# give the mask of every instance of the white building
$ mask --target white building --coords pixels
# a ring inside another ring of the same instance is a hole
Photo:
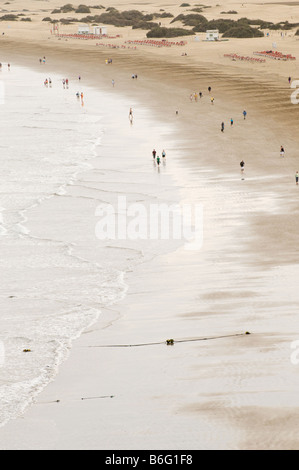
[[[80,25],[82,26],[78,26],[78,34],[83,34],[81,35],[89,34],[90,32],[89,26],[87,25]]]
[[[93,34],[96,35],[107,35],[107,27],[105,26],[94,26],[93,29]]]
[[[219,38],[219,30],[207,30],[206,33],[206,40],[209,41],[217,41]]]
[[[107,27],[105,26],[93,26],[92,30],[88,25],[80,25],[78,28],[78,34],[87,35],[91,34],[96,35],[102,36],[103,35],[107,35]]]

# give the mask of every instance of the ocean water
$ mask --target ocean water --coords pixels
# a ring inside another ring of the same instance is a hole
[[[2,96],[0,114],[1,137],[0,142],[0,238],[1,252],[0,261],[1,277],[0,302],[0,426],[22,413],[57,372],[60,363],[67,357],[74,339],[100,318],[102,308],[115,303],[126,295],[128,287],[125,281],[125,272],[133,268],[135,264],[149,259],[165,249],[155,242],[141,244],[128,240],[105,242],[99,241],[95,235],[96,218],[95,211],[99,204],[116,203],[118,195],[126,195],[129,201],[149,204],[151,200],[174,200],[175,196],[166,167],[159,175],[151,160],[151,146],[155,137],[155,145],[170,142],[171,130],[155,123],[142,108],[132,126],[128,119],[128,109],[136,103],[127,99],[89,87],[75,79],[71,79],[68,90],[62,86],[62,78],[44,67],[40,72],[12,65],[10,72],[3,66],[0,78]],[[44,79],[51,77],[52,87],[44,86]],[[84,91],[84,100],[77,99],[76,93]]]

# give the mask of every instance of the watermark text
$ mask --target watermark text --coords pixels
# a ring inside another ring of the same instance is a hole
[[[145,205],[141,203],[136,203],[128,204],[125,196],[119,196],[116,205],[108,204],[101,204],[96,209],[95,216],[100,218],[96,225],[95,231],[96,237],[100,240],[180,240],[184,242],[185,249],[190,250],[197,250],[201,249],[203,242],[203,208],[202,204],[185,204],[181,205],[177,204],[165,204],[167,203]]]

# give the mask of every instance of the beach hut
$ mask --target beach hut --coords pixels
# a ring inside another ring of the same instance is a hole
[[[93,34],[96,35],[107,35],[107,28],[106,26],[102,26],[98,25],[93,27]]]
[[[207,30],[206,33],[206,40],[209,41],[217,41],[219,38],[219,30]]]
[[[82,26],[78,26],[78,34],[85,35],[90,33],[90,30],[88,25],[80,25]]]

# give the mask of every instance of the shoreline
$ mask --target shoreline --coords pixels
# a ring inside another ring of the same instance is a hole
[[[232,448],[232,442],[239,442],[243,440],[246,444],[242,444],[247,448],[252,448],[254,444],[258,445],[257,443],[257,439],[253,438],[252,433],[248,433],[250,438],[247,442],[246,438],[248,437],[246,433],[246,429],[240,430],[240,423],[244,417],[249,419],[248,424],[250,429],[250,427],[256,431],[256,423],[251,423],[247,411],[252,410],[251,406],[254,406],[254,400],[249,395],[247,405],[249,410],[245,409],[244,404],[241,399],[236,397],[236,406],[235,411],[230,407],[234,407],[234,403],[229,407],[226,402],[225,394],[216,400],[215,390],[212,383],[210,385],[210,392],[209,391],[209,387],[206,387],[206,392],[207,396],[210,393],[211,399],[207,406],[202,399],[198,397],[196,390],[196,386],[198,385],[197,380],[192,381],[192,377],[195,372],[199,373],[197,363],[202,353],[197,347],[193,345],[185,351],[183,358],[180,358],[179,352],[175,350],[176,346],[172,349],[171,348],[167,350],[167,361],[163,358],[163,378],[167,377],[167,387],[160,392],[161,396],[159,400],[159,393],[157,389],[152,390],[149,382],[141,384],[141,388],[144,392],[145,386],[150,388],[150,392],[148,394],[148,399],[140,401],[140,404],[137,400],[137,408],[136,413],[140,410],[144,410],[146,406],[148,406],[150,401],[153,408],[152,412],[153,411],[163,413],[163,405],[168,411],[168,415],[165,411],[164,419],[165,418],[173,420],[173,424],[177,422],[175,418],[178,414],[180,417],[180,424],[181,426],[185,423],[184,429],[186,433],[186,439],[183,444],[175,440],[177,437],[176,435],[172,435],[169,440],[168,445],[165,439],[164,444],[165,448],[176,448],[178,449],[183,448],[187,448],[188,443],[192,443],[188,448],[192,448],[196,449],[200,445],[193,442],[192,437],[187,431],[190,424],[194,424],[194,416],[195,418],[195,422],[198,417],[198,409],[202,414],[205,408],[205,414],[209,409],[211,410],[208,414],[208,418],[206,414],[201,422],[201,427],[196,428],[198,433],[199,433],[196,437],[196,443],[201,436],[203,444],[203,447],[216,448]],[[44,439],[48,439],[48,444],[50,448],[68,448],[73,445],[75,449],[78,444],[80,447],[80,435],[77,435],[78,430],[75,430],[71,436],[71,441],[68,440],[67,436],[71,429],[74,424],[73,420],[75,420],[79,417],[85,424],[85,433],[88,425],[87,419],[83,413],[83,409],[79,410],[79,403],[71,405],[69,402],[65,405],[63,416],[59,417],[61,410],[58,410],[53,413],[53,403],[48,405],[44,406],[43,414],[41,414],[41,408],[39,407],[34,409],[32,408],[25,414],[24,419],[21,426],[19,420],[13,423],[9,423],[9,430],[7,439],[9,443],[16,442],[17,436],[19,436],[19,443],[23,442],[22,439],[24,439],[24,429],[26,434],[32,432],[32,425],[36,434],[31,441],[28,436],[28,443],[24,446],[28,445],[29,446],[36,445],[37,448],[44,448],[46,445]],[[164,256],[162,262],[160,258],[153,261],[154,262],[149,262],[145,268],[145,274],[142,270],[139,273],[140,277],[145,276],[146,281],[144,285],[152,287],[149,289],[149,293],[145,293],[145,299],[149,299],[152,292],[159,292],[158,298],[156,302],[160,305],[159,309],[152,299],[149,305],[145,310],[145,320],[147,325],[151,325],[149,321],[151,311],[160,311],[162,305],[166,310],[165,317],[160,321],[159,315],[156,319],[158,323],[160,328],[162,327],[162,329],[158,331],[168,332],[167,322],[175,319],[174,324],[174,329],[177,337],[179,332],[182,325],[181,320],[182,316],[185,315],[185,318],[189,318],[187,325],[187,329],[185,333],[188,337],[189,325],[191,321],[191,330],[193,330],[192,325],[196,325],[198,321],[200,322],[201,332],[203,329],[205,334],[211,334],[211,329],[217,327],[216,330],[222,331],[221,327],[227,328],[223,322],[217,326],[217,321],[219,320],[213,306],[211,309],[211,318],[210,320],[201,312],[198,317],[196,314],[196,310],[198,310],[194,297],[195,292],[190,286],[190,293],[187,292],[185,299],[188,299],[188,295],[191,295],[190,305],[187,306],[178,304],[175,308],[175,303],[171,299],[171,295],[176,291],[174,287],[178,288],[178,282],[180,286],[181,282],[179,278],[170,278],[168,289],[168,298],[169,304],[166,308],[165,299],[163,301],[163,297],[166,292],[158,288],[155,282],[155,279],[157,275],[167,271],[168,277],[170,274],[169,268],[167,268],[168,262],[171,267],[172,262],[174,271],[177,265],[178,260],[175,260],[172,254]],[[109,448],[114,449],[118,446],[120,442],[124,443],[125,448],[130,448],[130,440],[132,440],[132,436],[135,436],[134,446],[131,448],[135,448],[136,443],[138,443],[138,448],[143,448],[142,439],[144,437],[144,448],[148,448],[149,442],[151,443],[150,448],[155,448],[160,448],[160,443],[155,447],[155,439],[153,434],[159,430],[159,425],[163,425],[160,431],[162,435],[163,431],[167,434],[167,427],[164,420],[160,421],[158,419],[156,424],[154,421],[154,416],[150,422],[153,430],[149,429],[148,425],[144,426],[144,422],[138,418],[137,414],[132,416],[133,429],[128,430],[122,425],[118,435],[119,440],[111,441],[111,445],[108,440],[113,438],[117,429],[117,424],[119,421],[119,413],[122,411],[127,420],[130,416],[125,411],[129,403],[132,406],[128,410],[132,412],[132,408],[134,408],[134,403],[136,404],[133,399],[128,399],[123,392],[123,396],[121,400],[119,405],[117,405],[115,410],[110,409],[111,415],[115,420],[107,431],[107,435],[103,438],[104,444],[103,448],[107,449]],[[40,400],[47,400],[51,401],[53,398],[55,401],[55,395],[57,398],[57,392],[59,389],[59,395],[64,397],[68,400],[72,395],[72,390],[65,389],[66,385],[73,382],[79,385],[79,380],[82,380],[81,374],[83,373],[85,360],[80,359],[82,352],[82,347],[85,352],[88,363],[92,363],[91,362],[95,356],[95,351],[89,351],[88,346],[91,342],[91,338],[97,339],[97,327],[91,331],[86,331],[76,343],[72,349],[71,354],[72,357],[65,363],[63,365],[54,383],[50,384],[40,397]],[[207,167],[208,162],[208,158],[204,157],[200,166],[200,171],[207,170],[209,177],[207,184],[211,183],[220,189],[222,189],[224,184],[227,188],[229,192],[231,188],[231,182],[236,183],[237,187],[236,197],[240,194],[244,194],[244,190],[240,186],[240,180],[238,171],[236,168],[236,164],[238,167],[238,151],[233,156],[231,154],[229,157],[213,163],[210,167]],[[132,273],[132,277],[135,278],[134,282],[131,281],[131,290],[133,287],[133,292],[126,296],[126,299],[116,306],[116,310],[120,309],[121,311],[127,310],[126,316],[128,319],[125,318],[119,322],[116,322],[115,327],[113,333],[113,339],[117,337],[121,338],[124,331],[130,331],[130,325],[134,324],[134,322],[138,322],[137,312],[138,310],[138,305],[146,305],[146,300],[140,301],[143,297],[142,291],[142,287],[140,284],[140,282],[136,284],[136,279],[136,274]],[[131,380],[135,380],[138,375],[143,369],[143,365],[139,363],[142,361],[140,360],[147,361],[145,362],[151,373],[151,374],[155,374],[155,367],[159,367],[159,361],[161,360],[161,356],[159,354],[155,354],[153,364],[151,364],[152,358],[149,352],[143,351],[141,359],[137,355],[133,356],[126,353],[126,360],[134,367],[130,368],[129,377]],[[254,349],[255,354],[260,348],[263,350],[264,358],[266,355],[268,361],[270,360],[270,356],[267,355],[268,347],[271,347],[271,335],[274,335],[274,339],[277,332],[275,327],[272,333],[268,333],[269,337],[267,337],[266,329],[267,327],[267,318],[264,325],[259,327],[260,331],[255,334],[251,337],[246,338],[246,342],[248,340],[251,347],[255,348],[256,343],[257,351]],[[175,157],[181,169],[185,167],[187,175],[187,182],[190,177],[190,187],[187,186],[187,189],[190,193],[190,197],[196,200],[196,196],[197,186],[198,182],[202,182],[202,179],[197,180],[197,174],[192,178],[190,174],[193,170],[198,169],[198,163],[194,157],[192,159],[191,157],[187,158],[185,163],[178,155]],[[177,154],[183,153],[187,151],[192,154],[196,154],[196,137],[193,133],[194,125],[189,130],[187,134],[187,140],[185,132],[187,127],[185,123],[181,123],[181,121],[175,121],[175,118],[170,117],[167,119],[171,122],[172,120],[182,126],[183,132],[182,130],[181,146],[177,149]],[[222,346],[221,345],[216,347],[217,353],[215,354],[210,348],[211,354],[210,358],[214,358],[215,363],[213,365],[213,359],[208,360],[208,364],[212,367],[215,366],[217,371],[217,360],[219,360],[221,365],[221,358],[226,348],[230,351],[232,351],[234,346],[231,342],[226,340]],[[288,190],[283,191],[280,187],[272,190],[272,182],[268,180],[265,184],[268,192],[269,192],[269,199],[271,199],[271,195],[277,193],[281,196],[276,199],[279,204],[280,198],[284,199],[287,195]],[[104,360],[109,360],[111,365],[116,364],[120,367],[125,366],[124,358],[123,360],[120,354],[113,353],[113,357],[109,357],[105,351]],[[194,108],[191,112],[189,107],[196,104],[194,103],[190,104],[187,100],[187,95],[181,98],[182,102],[182,108],[184,105],[185,111],[183,115],[185,120],[187,119],[187,116],[194,115]],[[177,380],[179,380],[179,390],[178,394],[181,398],[180,399],[176,398],[176,393],[173,394],[173,408],[167,404],[167,393],[170,393],[170,390],[177,386]],[[281,167],[280,163],[272,161],[271,172],[273,171],[272,175],[275,179],[276,185],[280,177]],[[237,371],[239,367],[241,370],[241,364],[236,364],[232,357],[228,353],[227,361],[226,370],[230,370]],[[197,272],[192,269],[188,272],[188,267],[192,266],[192,262],[187,256],[187,262],[179,249],[179,254],[178,258],[184,267],[184,258],[187,265],[185,265],[186,273],[192,273]],[[88,405],[86,401],[86,406],[84,407],[84,411],[90,419],[92,415],[95,411],[97,409],[95,403],[89,402]],[[87,437],[91,440],[85,443],[83,447],[87,447],[94,448],[96,439],[100,436],[96,434],[100,431],[93,428],[95,434],[94,436],[90,435]],[[228,198],[226,203],[218,213],[216,209],[216,214],[221,216],[221,212],[223,211],[224,216],[230,212],[228,207],[232,200],[234,202],[234,194],[232,194],[232,197],[226,196]],[[113,384],[119,391],[119,385],[116,380],[116,378],[113,379],[112,373],[102,368],[101,371],[104,376],[109,379],[111,384]],[[279,341],[282,341],[282,352],[285,358],[286,349],[286,345],[290,343],[290,336],[288,332],[288,327],[286,326],[285,336],[284,343],[281,337]],[[252,187],[249,191],[250,196],[255,194],[258,202],[259,197],[261,198],[261,202],[263,205],[263,194],[265,193],[265,189],[261,190],[261,196],[259,196],[258,181],[254,183],[256,187],[252,193]],[[184,378],[181,382],[174,372],[178,363],[180,364],[179,373],[182,373],[183,369],[182,366],[187,368],[186,376]],[[248,215],[256,209],[250,207],[250,203],[248,195],[242,202],[242,208],[248,211]],[[158,114],[163,115],[163,109],[165,115],[165,109],[171,109],[175,110],[175,106],[172,104],[170,99],[169,105],[162,106],[162,111],[157,107],[155,107],[155,113],[160,113]],[[258,223],[262,222],[260,220],[255,227],[256,232],[255,235],[261,235],[265,237],[269,237],[269,231],[262,230]],[[221,443],[221,436],[224,427],[227,423],[227,418],[229,419],[229,430],[227,433],[227,439],[225,444],[223,440]],[[182,384],[185,380],[189,385],[192,383],[191,387],[192,391],[189,395],[185,401],[183,397],[186,392]],[[269,169],[263,164],[259,174],[259,178],[265,178],[269,173]],[[51,433],[47,435],[43,434],[50,423],[53,419],[56,423],[53,427]],[[243,344],[238,340],[238,347],[244,357],[248,359],[246,351]],[[207,379],[208,375],[208,369],[206,365],[204,368],[204,374],[201,378],[200,383],[204,384]],[[200,430],[205,428],[203,426],[209,426],[209,433],[208,439],[204,438]],[[102,409],[97,411],[104,414],[107,423],[109,422],[110,416],[104,408],[104,403]],[[268,417],[265,409],[261,409],[261,414],[257,413],[257,422],[260,416],[266,416],[265,422]],[[112,333],[108,328],[104,331],[107,343]],[[90,386],[90,394],[92,397],[94,390],[94,385],[100,385],[96,382],[95,384],[87,384],[88,389]],[[287,181],[287,171],[291,168],[288,162],[288,167],[284,169],[283,177],[285,182]],[[221,99],[221,104],[218,109],[215,104],[215,109],[219,110],[220,106],[221,106],[224,111],[226,106],[226,101]],[[81,360],[82,362],[80,366],[80,370],[78,376],[75,370],[75,364],[79,363]],[[144,90],[142,86],[142,90],[138,90],[137,96],[143,96],[148,97],[148,94],[144,94]],[[232,323],[235,327],[235,321],[230,318],[230,315],[227,313],[228,326]],[[271,155],[275,155],[275,145],[272,144],[268,146],[271,150]],[[251,309],[244,315],[249,318],[255,315]],[[98,362],[96,366],[96,361],[94,361],[94,374],[99,373],[98,368]],[[225,296],[223,293],[222,305],[226,307],[224,308],[228,310],[228,306],[225,301]],[[138,440],[136,437],[136,428],[140,431],[142,437]],[[206,118],[210,125],[214,118],[210,118],[207,111]],[[103,395],[108,395],[112,392],[108,388],[103,391]],[[255,117],[255,124],[259,123],[260,115],[257,113]],[[254,251],[255,257],[252,263],[257,262],[258,256],[257,257],[258,250]],[[258,324],[256,317],[253,322],[252,320],[249,321],[257,328]],[[265,138],[263,134],[261,140],[257,142],[257,149],[259,146]],[[132,297],[135,298],[139,298],[139,304],[135,299],[135,304],[130,301]],[[170,307],[174,309],[174,319],[170,315]],[[153,276],[150,271],[152,265],[154,265],[155,275]],[[78,415],[73,417],[68,421],[71,416],[70,409],[72,414],[75,410]],[[239,370],[239,380],[246,380]],[[218,169],[221,168],[220,174],[214,174],[218,164]],[[174,376],[171,376],[171,372],[167,373],[166,367],[169,366]],[[262,441],[261,446],[269,445],[269,442]],[[253,159],[252,165],[258,161],[256,155]],[[244,414],[243,416],[240,408],[240,404],[244,407]],[[150,411],[151,411],[150,407],[146,414],[146,415],[149,420]],[[161,102],[166,96],[166,91],[164,95],[162,92],[161,98]],[[155,402],[155,398],[158,403],[157,409],[152,403]],[[236,384],[238,381],[238,375],[237,373],[234,379]],[[205,326],[200,318],[204,318],[207,323]],[[206,301],[209,306],[208,293],[204,293],[207,297]],[[265,260],[263,260],[258,267],[259,271]],[[224,146],[225,152],[228,152],[230,146],[226,147]],[[55,429],[56,426],[58,426],[59,431],[57,436]],[[173,354],[172,351],[175,351],[175,360],[170,354]],[[280,129],[281,123],[277,123],[277,129]],[[226,410],[228,412],[228,416],[223,416],[222,413],[226,414],[225,413]],[[213,131],[212,129],[210,136],[211,140],[213,137]],[[214,220],[213,228],[218,227]],[[265,250],[265,246],[257,247],[260,249]],[[294,184],[291,177],[290,179],[290,185]],[[182,112],[180,108],[179,115],[180,120]],[[217,132],[219,132],[219,126],[217,120]],[[5,442],[5,438],[1,436],[1,441]],[[14,444],[19,448],[23,444]],[[264,342],[263,340],[263,334],[265,335],[266,332],[266,337]],[[282,446],[289,445],[282,441]],[[203,274],[201,271],[201,281],[203,281]],[[292,157],[295,164],[295,153]],[[248,120],[250,125],[253,126],[252,121]],[[275,133],[276,128],[274,128],[271,135]],[[276,259],[272,261],[274,267],[275,265]],[[238,332],[244,331],[244,327],[243,329],[238,329]],[[270,366],[274,368],[273,370],[277,372],[274,365]],[[138,398],[135,393],[134,397],[136,401]],[[265,265],[265,269],[267,270],[271,264],[269,266]],[[243,290],[243,295],[246,290],[244,285]],[[248,381],[250,376],[250,369],[247,379]],[[217,141],[217,145],[223,145],[223,142],[222,144]],[[296,142],[294,142],[294,151],[296,147]],[[139,366],[139,368],[134,369],[135,365]],[[213,397],[216,403],[211,402]],[[259,219],[259,215],[257,210],[257,219]],[[234,93],[234,87],[232,87],[232,93]],[[298,112],[294,108],[294,114]],[[237,214],[240,216],[239,210],[237,210]],[[211,289],[210,295],[214,295]],[[189,363],[188,361],[189,359],[189,353],[191,358]],[[73,367],[69,367],[69,363],[71,363]],[[111,399],[111,403],[113,403],[115,399]],[[292,369],[289,370],[290,374],[292,374]],[[248,262],[246,256],[244,261]],[[193,279],[189,279],[187,274],[187,278],[188,278],[190,282]],[[286,255],[282,253],[282,258]],[[140,271],[140,267],[135,270]],[[227,288],[229,293],[229,286],[226,286]],[[99,331],[103,334],[103,329]],[[278,412],[281,413],[283,417],[283,411]],[[130,93],[129,88],[126,92]],[[223,254],[220,249],[220,255]],[[146,274],[148,269],[150,273]],[[199,401],[196,404],[196,398]],[[98,417],[100,419],[101,417],[101,413]],[[40,436],[43,436],[39,442]],[[211,109],[206,107],[205,110]],[[274,122],[274,120],[271,120],[270,123]],[[152,334],[156,331],[153,329]],[[271,209],[271,201],[269,206]],[[230,251],[231,255],[234,251]],[[191,282],[191,286],[195,287]],[[162,332],[160,338],[163,337]],[[212,382],[212,378],[208,380]],[[64,403],[62,399],[61,405]],[[230,419],[233,415],[234,419]],[[153,81],[153,88],[155,84]],[[164,352],[162,349],[162,356]],[[226,383],[223,381],[222,385]],[[292,412],[295,416],[294,410]],[[217,430],[219,425],[219,429],[217,433]],[[36,438],[35,444],[33,442]],[[184,336],[183,334],[178,337]],[[266,371],[263,372],[267,375]],[[227,141],[225,145],[228,145]],[[238,146],[238,150],[241,148]],[[283,205],[284,203],[283,199],[282,201]],[[196,265],[198,261],[194,263]],[[202,293],[203,297],[204,295],[203,291]],[[263,327],[265,328],[263,333]],[[214,411],[214,417],[212,416]],[[2,433],[0,430],[0,436]],[[247,205],[249,207],[246,209]],[[269,257],[271,263],[271,257],[270,258]],[[246,326],[249,324],[247,322]],[[89,338],[86,340],[87,336]],[[276,342],[278,339],[276,337]],[[248,391],[246,392],[250,395]],[[67,417],[69,419],[64,419]],[[40,420],[38,422],[35,420]],[[183,85],[186,86],[186,83]],[[295,199],[292,200],[295,202]],[[236,256],[236,253],[233,255]],[[250,295],[247,296],[250,298]],[[200,365],[203,367],[203,364]],[[173,378],[176,377],[176,380]],[[237,402],[240,400],[240,403]],[[57,406],[60,406],[58,403]],[[235,445],[238,447],[238,444]],[[261,214],[263,216],[262,211]],[[210,306],[211,308],[213,304]],[[257,362],[255,365],[257,366]],[[157,396],[155,397],[155,393]],[[217,222],[217,216],[216,219]],[[229,260],[228,263],[229,266]],[[134,331],[133,334],[134,337]],[[128,387],[129,390],[129,384]],[[298,403],[297,406],[298,409]]]
[[[240,117],[243,110],[242,105],[255,116],[262,117],[268,121],[269,126],[280,121],[287,121],[288,135],[296,130],[296,121],[299,116],[299,106],[291,103],[291,94],[296,90],[291,88],[287,82],[287,78],[280,73],[273,73],[273,67],[269,67],[269,62],[264,70],[252,69],[248,66],[238,69],[231,65],[225,65],[209,62],[181,62],[182,57],[163,56],[159,57],[141,50],[135,55],[128,51],[108,50],[98,50],[94,47],[84,47],[81,43],[56,47],[52,42],[43,46],[28,42],[5,41],[1,45],[4,53],[6,49],[14,48],[13,52],[7,55],[7,60],[11,62],[11,57],[15,57],[20,64],[30,62],[30,66],[39,71],[43,65],[38,64],[38,57],[50,53],[47,60],[63,73],[66,60],[69,72],[73,78],[79,75],[85,77],[90,86],[96,87],[101,86],[102,90],[111,91],[111,80],[115,79],[115,92],[120,92],[124,96],[128,97],[131,91],[126,80],[138,69],[139,75],[138,85],[134,89],[135,96],[144,99],[141,89],[139,94],[139,84],[142,79],[152,94],[156,92],[155,86],[158,81],[161,90],[160,95],[166,94],[170,85],[180,93],[176,95],[178,102],[171,104],[168,115],[151,101],[151,110],[159,114],[163,120],[169,116],[169,122],[174,122],[176,110],[182,105],[186,109],[186,101],[190,94],[199,89],[207,96],[207,87],[217,82],[217,94],[214,86],[210,95],[215,95],[215,100],[240,106]],[[106,58],[110,56],[113,60],[113,65],[105,65]],[[32,64],[36,53],[36,65]]]
[[[90,179],[94,178],[94,183],[98,182],[96,176],[100,175],[100,180],[98,184],[102,183],[104,194],[107,190],[105,188],[108,183],[102,182],[102,175],[105,175],[105,170],[109,170],[106,172],[107,174],[108,180],[112,178],[118,177],[118,173],[123,172],[125,177],[125,172],[121,167],[119,172],[117,168],[113,169],[113,164],[109,163],[109,158],[115,158],[114,151],[118,149],[119,155],[122,149],[118,148],[115,144],[112,148],[110,142],[113,142],[113,123],[109,121],[113,120],[113,110],[105,113],[106,120],[108,117],[108,122],[106,131],[104,133],[104,138],[106,141],[104,148],[101,144],[97,146],[99,153],[92,159],[88,165],[89,169],[87,168],[84,170],[82,169],[76,172],[76,178],[72,178],[72,182],[65,185],[65,190],[61,194],[61,191],[56,192],[49,197],[44,200],[42,204],[34,204],[30,209],[28,215],[26,210],[26,228],[29,223],[29,233],[33,232],[35,239],[44,239],[44,237],[52,239],[53,236],[50,232],[54,231],[53,233],[55,234],[55,230],[52,219],[51,212],[55,212],[55,199],[57,205],[57,201],[61,200],[59,210],[63,212],[65,210],[65,206],[62,202],[64,199],[64,193],[66,189],[66,193],[67,191],[66,197],[71,195],[72,196],[80,197],[80,193],[77,192],[76,187],[80,182],[80,175],[81,177],[81,184],[83,184],[84,178]],[[112,246],[112,242],[110,248],[116,250],[123,250],[124,255],[120,255],[119,269],[123,269],[121,267],[123,264],[125,267],[125,259],[122,258],[126,255],[126,251],[129,253],[130,250],[132,250],[132,260],[133,264],[137,264],[134,259],[138,254],[139,250],[130,248],[130,243],[128,243],[128,247],[123,246],[117,247],[117,242],[115,247]],[[94,255],[83,250],[83,253],[79,252],[81,248],[76,246],[75,251],[72,247],[72,250],[76,252],[69,254],[79,259],[85,260],[85,262],[95,262]],[[118,135],[123,141],[122,134],[125,130],[127,125],[130,131],[130,126],[129,122],[124,124],[120,123],[120,118],[114,123],[114,125],[118,126],[118,124],[121,124],[118,130]],[[116,320],[112,318],[108,318],[103,320],[102,315],[100,315],[101,325],[102,328],[106,328],[112,322]],[[140,250],[140,256],[142,253],[142,258],[150,257],[159,255],[158,253],[151,255],[151,248],[149,248],[149,252],[145,251],[144,255]],[[163,176],[164,183],[170,185],[171,180],[169,174],[168,176],[166,171],[164,178]],[[64,239],[64,236],[62,236],[60,242],[72,245],[72,244],[68,238]],[[44,213],[51,217],[45,223],[41,223],[44,216]],[[134,127],[137,126],[138,132],[144,132],[138,123],[134,123]],[[139,173],[138,166],[131,168],[133,171],[133,175],[136,170],[136,177]],[[152,158],[150,153],[149,158],[150,168],[146,168],[152,171]],[[124,106],[121,102],[116,106],[124,111]],[[108,190],[108,193],[113,191],[115,184],[111,183],[111,189]],[[87,192],[85,196],[81,191],[81,196],[88,198],[88,187],[86,187]],[[108,306],[104,303],[104,310],[108,312],[109,310]],[[162,196],[154,196],[158,199],[164,200],[163,193]],[[89,96],[88,93],[91,89],[88,90],[88,84],[85,88],[87,93],[87,97]],[[165,135],[167,135],[168,127],[164,126]],[[128,187],[128,198],[131,199],[132,197],[130,194],[130,190]],[[169,186],[169,198],[172,193],[171,186]],[[68,221],[70,226],[71,220],[70,215],[68,215]],[[148,180],[148,177],[144,175],[140,174],[139,177],[143,178],[145,176]],[[52,228],[49,227],[50,220],[51,218],[52,224]],[[125,179],[123,183],[119,182],[122,187],[125,183]],[[43,227],[46,227],[44,235],[43,232]],[[109,103],[109,97],[107,97],[106,102]],[[96,166],[92,163],[96,161],[97,162]],[[93,223],[96,224],[96,219],[94,219]],[[155,130],[155,126],[152,126],[154,132]],[[99,187],[99,191],[101,191],[101,184]],[[106,156],[103,160],[103,153]],[[90,191],[92,192],[93,188],[91,186]],[[117,190],[116,193],[120,193],[122,192]],[[126,159],[130,160],[130,155]],[[150,181],[145,183],[150,185]],[[104,96],[102,90],[101,92],[102,96]],[[134,194],[133,189],[131,194],[135,195]],[[93,242],[95,245],[99,242]],[[109,175],[109,171],[111,171],[111,175]],[[136,190],[138,190],[138,186],[136,186]],[[41,82],[41,86],[43,86],[42,81]],[[93,164],[92,168],[89,166]],[[53,237],[56,238],[57,234]],[[142,197],[142,191],[140,195]],[[146,193],[143,195],[146,197]],[[134,253],[136,250],[136,256]],[[104,99],[103,103],[106,101]],[[87,104],[86,106],[91,106]],[[107,135],[107,130],[109,131]],[[121,162],[119,160],[118,164]],[[116,172],[114,176],[112,175]],[[92,174],[95,173],[95,176]],[[101,199],[98,201],[101,202]],[[165,248],[162,249],[165,251]],[[54,78],[52,74],[52,78]],[[75,91],[74,89],[72,93]],[[127,113],[127,109],[125,112]],[[140,193],[136,193],[137,195]],[[49,208],[51,209],[49,212]],[[55,85],[56,87],[56,80]],[[119,96],[118,101],[119,103]],[[135,103],[135,97],[134,100]],[[142,121],[142,115],[141,118]],[[101,308],[102,311],[102,305]]]

